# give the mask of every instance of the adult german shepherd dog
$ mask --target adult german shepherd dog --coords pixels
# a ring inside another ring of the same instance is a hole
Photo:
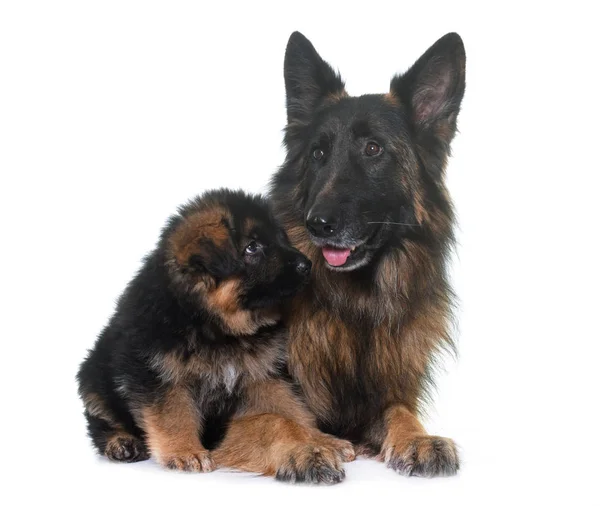
[[[460,466],[453,440],[427,434],[418,419],[420,405],[432,383],[431,366],[438,351],[454,347],[449,332],[453,295],[447,279],[446,264],[453,242],[453,208],[443,179],[465,86],[465,52],[461,38],[453,32],[440,38],[406,73],[393,77],[388,94],[349,97],[341,78],[318,54],[310,41],[298,32],[292,34],[286,50],[284,72],[287,97],[286,161],[272,180],[271,195],[277,217],[282,221],[293,245],[312,261],[311,287],[291,302],[286,320],[290,329],[289,368],[322,430],[353,442],[365,453],[376,455],[401,474],[423,476],[453,475]]]

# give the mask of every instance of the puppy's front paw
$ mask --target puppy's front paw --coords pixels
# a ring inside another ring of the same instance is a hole
[[[430,477],[455,475],[459,469],[459,461],[458,452],[455,444],[451,439],[435,436],[418,436],[401,445],[387,447],[382,450],[383,458],[388,467],[406,476],[413,476]]]
[[[200,450],[193,452],[173,452],[165,455],[161,455],[158,459],[159,463],[165,467],[175,470],[191,472],[212,472],[215,466],[208,450]]]
[[[124,462],[129,463],[147,460],[149,456],[146,446],[141,440],[133,436],[126,434],[122,435],[116,435],[108,440],[105,450],[105,455],[111,460],[117,462]]]
[[[342,466],[343,459],[338,449],[334,447],[331,443],[319,444],[321,442],[315,441],[316,444],[309,443],[300,445],[291,450],[277,470],[276,475],[277,480],[295,483],[335,484],[341,482],[345,477],[345,472]]]

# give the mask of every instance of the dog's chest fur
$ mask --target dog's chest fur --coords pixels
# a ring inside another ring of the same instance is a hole
[[[263,329],[251,336],[222,336],[214,341],[204,339],[198,334],[202,331],[192,328],[187,329],[185,343],[170,350],[158,352],[150,362],[151,367],[163,381],[173,384],[185,384],[195,389],[221,391],[231,394],[237,389],[242,388],[249,382],[261,381],[278,372],[285,360],[285,332],[280,326]]]
[[[364,440],[367,428],[380,418],[385,408],[396,403],[401,403],[417,410],[418,398],[427,380],[431,353],[446,330],[446,318],[432,305],[410,315],[393,319],[377,324],[370,322],[358,322],[350,314],[345,318],[324,309],[318,309],[309,300],[298,300],[289,315],[289,367],[292,374],[301,386],[311,410],[317,415],[320,426],[325,431],[357,441]]]

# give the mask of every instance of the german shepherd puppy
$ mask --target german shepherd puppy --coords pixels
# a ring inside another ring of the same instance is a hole
[[[79,391],[83,400],[90,438],[99,452],[114,461],[133,462],[153,457],[165,467],[188,471],[211,471],[217,464],[253,471],[292,481],[337,482],[343,478],[342,460],[354,457],[351,445],[318,432],[314,418],[293,392],[291,385],[283,377],[287,334],[280,321],[280,302],[296,293],[308,280],[312,262],[288,244],[284,231],[275,223],[264,199],[222,189],[209,192],[183,206],[167,223],[155,250],[151,252],[118,301],[116,311],[78,372]],[[227,431],[228,421],[236,419],[238,430]],[[209,450],[219,446],[214,459]]]
[[[449,33],[428,49],[406,73],[393,77],[388,94],[349,97],[341,78],[318,54],[312,44],[300,33],[292,33],[287,47],[284,66],[288,122],[285,134],[287,159],[272,181],[271,194],[276,215],[282,221],[292,243],[313,262],[311,287],[291,302],[286,321],[290,329],[289,368],[323,431],[351,440],[363,450],[376,454],[391,468],[405,475],[432,476],[456,474],[460,464],[453,440],[427,434],[418,419],[419,407],[432,383],[431,368],[437,351],[454,347],[449,332],[453,299],[446,272],[447,257],[453,244],[453,210],[443,177],[465,86],[465,52],[460,36]]]

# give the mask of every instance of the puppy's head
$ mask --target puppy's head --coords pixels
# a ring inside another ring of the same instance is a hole
[[[170,275],[177,289],[189,294],[201,294],[201,303],[210,311],[218,314],[225,320],[232,320],[253,310],[276,307],[282,300],[295,294],[309,279],[311,263],[305,256],[290,246],[283,230],[275,221],[264,199],[239,192],[220,190],[207,193],[181,208],[179,214],[172,219],[164,233],[166,257]]]

